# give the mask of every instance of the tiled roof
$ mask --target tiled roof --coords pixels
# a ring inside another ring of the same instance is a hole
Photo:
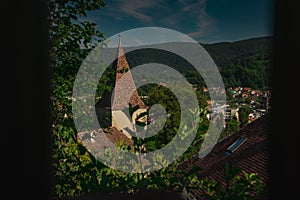
[[[113,145],[117,145],[122,139],[124,145],[128,145],[129,146],[133,144],[133,141],[131,140],[127,137],[121,131],[114,127],[110,127],[109,129],[99,129],[91,131],[87,131],[79,132],[77,135],[78,139],[80,139],[86,147],[87,147],[88,151],[92,153],[97,151],[99,155],[103,155],[105,147],[109,147]]]
[[[121,38],[120,36],[120,41],[118,49],[118,54],[116,78],[114,96],[112,107],[112,110],[122,110],[129,107],[128,102],[127,102],[122,99],[129,99],[129,103],[134,107],[138,105],[140,109],[141,108],[146,108],[145,104],[143,102],[140,98],[136,89],[136,87],[132,77],[129,65],[126,59],[126,57],[124,53],[124,50],[121,44]]]
[[[249,173],[256,173],[262,178],[262,182],[266,184],[268,183],[269,177],[270,143],[270,112],[252,122],[239,131],[225,138],[216,144],[210,153],[206,157],[202,158],[195,158],[191,163],[195,164],[203,169],[197,172],[197,174],[200,179],[206,178],[212,180],[225,184],[224,173],[225,167],[225,163],[230,163],[234,166]],[[227,148],[241,137],[248,139],[238,148],[230,155],[225,153]],[[194,192],[200,197],[205,192],[204,191],[198,190]],[[186,170],[188,169],[188,164],[184,163],[181,167]]]

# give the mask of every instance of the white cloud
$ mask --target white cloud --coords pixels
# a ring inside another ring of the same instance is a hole
[[[161,0],[158,0],[154,2],[153,1],[139,0],[131,0],[125,1],[121,0],[117,0],[117,3],[114,7],[110,7],[110,9],[113,15],[117,18],[121,17],[117,14],[121,12],[121,13],[149,23],[152,23],[153,21],[152,17],[148,14],[144,14],[146,13],[142,11],[149,8],[162,8],[162,6],[160,4]]]
[[[196,18],[194,18],[198,21],[196,22],[197,30],[193,32],[188,33],[189,36],[194,37],[198,37],[209,34],[210,33],[215,29],[214,22],[215,24],[215,20],[206,13],[206,0],[202,0],[198,3],[193,5],[191,5],[186,8],[188,8],[187,10],[191,11],[194,16],[196,16]],[[191,9],[194,7],[194,8],[192,11]],[[198,9],[195,9],[196,6]],[[197,14],[195,11],[197,10]]]
[[[179,4],[181,9],[175,12],[171,15],[165,17],[160,21],[164,24],[173,26],[174,28],[178,28],[183,25],[181,23],[186,20],[190,20],[185,22],[186,23],[192,25],[190,26],[195,26],[195,31],[187,33],[185,33],[191,37],[198,37],[206,35],[212,32],[215,28],[214,24],[215,20],[206,13],[206,0],[202,0],[195,2],[191,3],[190,1],[182,0],[177,0],[178,5]]]
[[[174,0],[174,5],[169,5],[163,0],[148,1],[146,0],[130,0],[126,1],[120,0],[115,0],[115,4],[107,4],[106,9],[108,10],[107,15],[119,21],[122,20],[127,16],[134,18],[143,22],[148,26],[162,26],[166,28],[171,28],[183,32],[191,37],[197,38],[202,36],[207,35],[212,32],[215,28],[214,24],[215,20],[207,14],[206,10],[206,6],[207,0],[196,0],[198,1],[190,0]],[[183,24],[186,24],[191,27],[189,30],[195,30],[188,32],[187,30],[183,30]],[[150,11],[148,10],[155,11],[155,13],[148,12]]]

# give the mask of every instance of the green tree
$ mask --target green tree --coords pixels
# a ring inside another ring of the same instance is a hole
[[[223,130],[221,135],[219,139],[220,140],[229,135],[237,131],[238,131],[239,127],[239,124],[237,120],[235,119],[233,119],[227,122],[226,123],[226,128],[224,129]]]
[[[254,173],[248,173],[245,171],[238,168],[233,167],[233,165],[229,163],[225,163],[225,169],[224,173],[225,177],[225,185],[220,184],[222,183],[214,180],[209,180],[207,179],[201,180],[201,185],[206,192],[204,196],[206,200],[225,200],[229,199],[242,200],[252,200],[259,199],[266,191],[266,186],[262,182],[261,177]]]
[[[244,99],[244,102],[249,105],[251,102],[251,98],[248,97]]]
[[[241,109],[240,107],[238,112],[239,116],[240,126],[241,128],[245,126],[248,122],[249,118],[249,114],[253,112],[253,110],[250,106],[246,105],[242,106]]]
[[[236,119],[232,119],[234,120],[230,120],[227,124],[227,127],[226,127],[229,131],[230,132],[232,133],[238,130],[239,126],[238,127],[238,123]]]
[[[93,159],[77,139],[76,132],[72,116],[71,101],[72,89],[77,71],[88,52],[87,48],[93,48],[96,44],[104,39],[102,34],[96,28],[96,24],[91,22],[81,20],[87,15],[87,11],[98,10],[105,5],[103,0],[87,0],[83,1],[69,0],[48,0],[48,15],[50,43],[50,62],[52,75],[51,84],[51,98],[52,106],[51,110],[52,118],[52,134],[53,151],[52,155],[54,174],[54,191],[56,199],[75,196],[91,191],[99,187],[97,179],[97,169],[105,167]]]

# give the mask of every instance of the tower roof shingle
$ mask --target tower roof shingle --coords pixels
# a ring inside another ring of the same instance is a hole
[[[125,55],[124,50],[121,44],[121,35],[119,35],[120,41],[119,40],[118,55],[116,71],[116,79],[114,93],[112,106],[112,110],[122,110],[129,107],[130,103],[132,107],[139,106],[139,108],[146,108],[146,106],[140,98],[137,91],[130,69],[130,68]],[[124,98],[126,98],[129,97],[129,102],[125,100],[124,102]]]

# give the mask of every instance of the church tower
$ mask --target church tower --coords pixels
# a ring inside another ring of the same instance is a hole
[[[129,138],[136,133],[135,124],[137,120],[142,123],[146,123],[147,119],[147,115],[144,114],[147,112],[148,107],[144,103],[139,96],[132,76],[131,71],[124,52],[121,41],[121,36],[119,33],[119,38],[118,55],[116,65],[116,71],[115,84],[112,99],[111,109],[112,115],[112,126],[123,132]],[[127,109],[129,109],[129,107],[134,108],[135,112],[130,114],[133,116],[128,116],[129,113],[123,112]],[[138,119],[138,117],[143,113],[143,117]]]
[[[130,138],[137,133],[137,129],[136,122],[140,125],[147,125],[147,116],[148,106],[146,106],[139,96],[132,76],[130,68],[125,55],[124,50],[121,43],[121,35],[119,35],[119,45],[117,49],[117,60],[113,63],[114,71],[115,76],[111,78],[111,83],[114,89],[113,91],[105,91],[102,96],[95,105],[97,117],[100,124],[105,127],[112,127],[120,131],[129,138]],[[130,109],[133,113],[125,112]]]

